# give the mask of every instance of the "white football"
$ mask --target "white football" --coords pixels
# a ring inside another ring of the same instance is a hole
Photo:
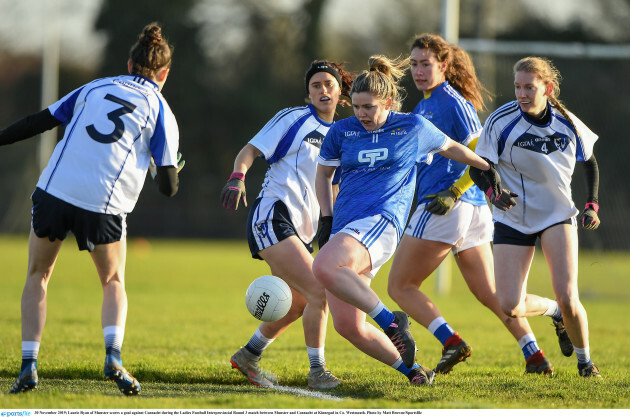
[[[270,322],[278,320],[285,316],[291,307],[292,301],[292,296],[291,289],[285,281],[278,277],[271,275],[266,275],[258,278],[251,283],[247,290],[245,299],[248,310],[255,318],[266,322]]]

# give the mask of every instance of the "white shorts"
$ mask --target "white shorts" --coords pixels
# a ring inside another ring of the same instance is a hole
[[[371,270],[366,276],[373,278],[384,263],[386,263],[393,255],[399,242],[397,230],[392,223],[381,215],[376,215],[354,221],[348,224],[336,233],[345,233],[356,239],[367,249],[370,256],[371,264]]]
[[[492,241],[493,229],[492,213],[487,205],[476,206],[460,200],[456,202],[452,210],[447,215],[437,215],[424,210],[425,204],[420,205],[413,214],[404,233],[420,239],[443,242],[453,246],[452,250],[454,254],[461,251],[487,243]]]

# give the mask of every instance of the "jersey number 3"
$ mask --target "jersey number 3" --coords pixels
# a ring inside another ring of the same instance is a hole
[[[103,134],[96,129],[93,124],[86,127],[87,132],[91,138],[100,143],[108,144],[116,142],[123,136],[125,128],[124,123],[121,119],[121,117],[134,111],[136,107],[134,104],[107,93],[105,99],[119,104],[123,106],[107,114],[107,118],[114,124],[114,128],[112,132],[107,134]]]

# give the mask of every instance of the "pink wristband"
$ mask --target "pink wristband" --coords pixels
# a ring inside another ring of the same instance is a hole
[[[235,178],[239,179],[242,181],[244,181],[245,177],[245,174],[240,172],[233,172],[230,176],[229,180],[231,180]]]
[[[490,198],[491,198],[493,191],[492,187],[490,187],[485,193],[489,199]]]
[[[599,210],[599,206],[598,204],[593,202],[588,202],[590,203],[586,203],[585,208],[586,209],[593,209],[597,214]]]

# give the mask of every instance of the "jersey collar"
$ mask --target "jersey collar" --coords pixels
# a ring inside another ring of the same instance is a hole
[[[159,91],[159,87],[156,82],[149,78],[135,74],[131,74],[124,76],[130,78],[136,82],[138,82],[141,84],[145,85],[149,85],[155,89]]]
[[[330,123],[323,120],[319,118],[317,112],[315,108],[312,104],[308,104],[309,110],[310,108],[311,113],[316,119],[319,123],[325,126],[329,127],[333,125],[334,124],[334,120]]]

